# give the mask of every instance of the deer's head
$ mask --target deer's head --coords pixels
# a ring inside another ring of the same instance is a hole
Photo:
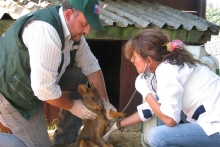
[[[93,109],[103,109],[103,105],[101,100],[100,97],[100,96],[97,90],[92,83],[90,86],[90,88],[89,88],[83,84],[80,84],[78,87],[79,94],[80,93],[83,97],[83,103],[87,108],[91,110],[91,109],[95,110]]]

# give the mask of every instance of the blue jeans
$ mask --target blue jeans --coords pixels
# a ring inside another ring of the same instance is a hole
[[[154,128],[149,132],[148,141],[149,145],[152,147],[220,147],[220,134],[216,133],[210,136],[207,136],[203,129],[197,124],[195,123],[185,123],[181,124],[177,124],[177,125],[173,127],[169,127],[165,125],[158,126]]]
[[[58,119],[57,130],[55,131],[54,136],[53,144],[67,144],[75,142],[78,135],[78,132],[82,124],[82,120],[71,113],[70,112],[63,109],[61,109],[59,110]],[[78,86],[79,84],[83,84],[87,85],[88,84],[87,77],[82,73],[81,69],[75,66],[68,68],[62,76],[59,83],[60,86],[63,94],[74,100],[83,98],[82,97],[78,91]]]

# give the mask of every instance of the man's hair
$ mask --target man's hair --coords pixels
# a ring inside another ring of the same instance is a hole
[[[74,16],[77,17],[78,15],[78,13],[79,11],[73,7],[66,1],[64,1],[62,5],[63,9],[63,11],[65,11],[69,9],[70,9],[74,12]]]

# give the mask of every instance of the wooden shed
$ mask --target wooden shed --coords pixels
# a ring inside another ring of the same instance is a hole
[[[92,51],[98,59],[103,71],[106,83],[107,91],[111,102],[121,111],[125,108],[135,89],[134,84],[137,73],[135,67],[123,56],[122,49],[128,39],[135,35],[135,33],[141,29],[145,29],[153,27],[157,27],[168,31],[172,39],[177,38],[183,40],[186,45],[202,45],[211,39],[211,35],[217,35],[219,32],[219,26],[216,25],[205,20],[206,4],[206,0],[197,0],[193,1],[189,0],[181,1],[183,0],[171,0],[167,1],[161,0],[146,0],[122,1],[118,0],[116,1],[106,0],[104,1],[100,1],[101,8],[101,18],[105,27],[105,31],[98,31],[92,30],[90,34],[85,36],[87,39]],[[142,102],[142,99],[139,93],[136,93],[134,98],[125,111],[129,115],[136,111],[136,106]]]
[[[219,26],[205,20],[206,6],[206,0],[171,0],[167,1],[163,0],[135,0],[131,1],[123,0],[125,1],[119,0],[114,1],[112,0],[100,0],[101,12],[100,17],[105,28],[105,31],[97,31],[91,28],[90,34],[85,36],[92,51],[96,57],[97,57],[103,72],[110,101],[119,111],[123,110],[131,97],[135,89],[134,84],[137,73],[135,67],[123,56],[122,49],[127,40],[134,36],[139,29],[145,29],[155,27],[163,29],[168,31],[172,39],[179,39],[183,40],[185,44],[192,45],[202,45],[209,41],[212,35],[217,35],[219,32]],[[4,11],[6,12],[0,14],[0,34],[2,34],[14,21],[10,12]],[[136,112],[136,106],[142,102],[142,96],[137,92],[130,104],[125,111],[129,115]],[[57,115],[58,109],[45,103],[45,113],[48,120],[50,123]]]

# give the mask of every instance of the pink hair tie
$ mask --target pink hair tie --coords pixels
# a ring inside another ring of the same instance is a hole
[[[183,42],[177,39],[176,39],[171,42],[166,43],[161,46],[167,46],[167,51],[171,52],[175,50],[176,49],[183,49],[184,47],[182,46],[184,46]]]

